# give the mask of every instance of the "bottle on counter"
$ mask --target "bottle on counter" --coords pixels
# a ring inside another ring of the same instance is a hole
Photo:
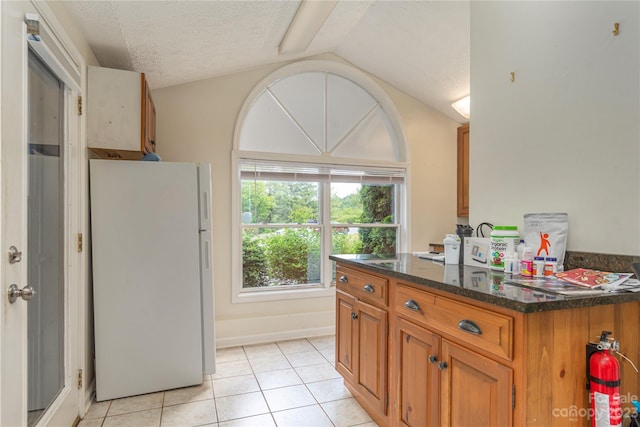
[[[544,277],[545,273],[545,258],[543,257],[534,257],[533,260],[533,267],[532,274],[533,272],[533,277],[538,277],[536,278]]]
[[[533,277],[533,251],[529,248],[525,247],[523,251],[523,256],[521,262],[521,275],[527,277]]]
[[[523,258],[523,252],[526,247],[525,245],[525,241],[522,239],[520,239],[518,244],[513,255],[514,263],[513,270],[513,274],[516,275],[520,275],[521,273],[521,262]]]
[[[544,272],[544,276],[552,276],[556,273],[558,272],[557,267],[557,258],[553,257],[548,257],[545,259]]]
[[[513,274],[514,266],[514,260],[510,255],[509,257],[505,257],[503,260],[504,268],[504,273],[509,274]]]

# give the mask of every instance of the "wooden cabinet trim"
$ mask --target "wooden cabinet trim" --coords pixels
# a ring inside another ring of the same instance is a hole
[[[469,217],[469,140],[470,136],[469,129],[469,124],[466,124],[457,128],[457,217]]]

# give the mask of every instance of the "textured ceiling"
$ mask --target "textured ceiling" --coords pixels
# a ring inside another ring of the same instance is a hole
[[[451,102],[469,93],[470,80],[469,1],[393,1],[371,0],[364,1],[340,0],[305,52],[300,54],[278,55],[278,47],[301,2],[295,1],[128,1],[98,0],[94,1],[65,1],[66,8],[77,20],[101,66],[145,72],[152,88],[159,88],[242,71],[264,65],[326,53],[333,53],[441,112],[457,121],[465,121],[450,106]]]

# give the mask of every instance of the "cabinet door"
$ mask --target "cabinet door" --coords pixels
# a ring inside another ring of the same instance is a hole
[[[457,145],[457,216],[462,217],[467,217],[469,214],[469,123],[458,128]]]
[[[396,355],[396,369],[394,378],[395,384],[394,420],[393,425],[422,427],[439,426],[439,392],[440,374],[437,366],[440,342],[439,336],[402,319],[398,319],[395,329]]]
[[[512,425],[512,393],[513,375],[511,369],[485,357],[442,339],[442,358],[447,367],[441,371],[442,380],[441,401],[442,426],[469,426],[474,425],[503,427]]]
[[[357,330],[357,349],[356,384],[363,395],[378,409],[381,414],[386,414],[387,406],[387,317],[386,311],[358,300],[355,307]]]
[[[355,317],[354,307],[355,301],[354,297],[337,289],[336,294],[336,370],[350,383],[355,385],[355,359],[357,350],[355,340],[357,331],[356,330],[357,325]]]

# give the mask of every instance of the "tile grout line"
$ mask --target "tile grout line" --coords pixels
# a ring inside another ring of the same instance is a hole
[[[311,391],[310,384],[334,380],[339,378],[331,378],[319,379],[312,381],[305,381],[301,376],[297,369],[309,366],[320,366],[326,363],[335,370],[334,362],[328,359],[326,353],[331,353],[331,348],[323,345],[318,346],[305,338],[303,342],[310,347],[298,348],[294,347],[288,351],[286,353],[278,342],[272,342],[278,351],[277,356],[282,356],[287,363],[287,367],[282,369],[291,370],[295,376],[305,388],[312,398],[313,403],[296,407],[274,411],[269,404],[265,392],[269,390],[276,390],[290,387],[295,385],[286,385],[265,389],[258,379],[258,375],[250,359],[246,346],[241,346],[244,359],[249,365],[252,379],[256,384],[267,407],[270,416],[273,422],[277,425],[274,414],[280,412],[318,405],[323,413],[329,420],[332,425],[336,425],[318,399]],[[292,356],[306,352],[315,352],[320,354],[323,362],[295,367],[292,363]],[[211,388],[212,399],[214,404],[217,423],[226,422],[248,417],[233,418],[229,420],[221,421],[217,402],[218,398],[216,395],[213,384],[215,380],[211,375],[207,375],[206,380]],[[167,394],[163,392],[160,410],[161,410],[159,424],[161,427],[167,401]],[[113,405],[113,400],[110,400],[104,416],[100,423],[101,427],[105,424],[110,410]],[[216,378],[221,380],[241,376],[239,374],[221,378]],[[348,399],[345,397],[329,400],[325,403]],[[265,373],[277,371],[281,369],[269,369],[260,372]],[[253,354],[252,352],[253,359],[260,358],[260,352]],[[242,395],[250,392],[234,394],[228,396]],[[254,416],[266,415],[266,413],[262,414],[257,414]],[[139,411],[132,411],[130,413],[141,412]],[[261,357],[267,358],[275,355]]]

